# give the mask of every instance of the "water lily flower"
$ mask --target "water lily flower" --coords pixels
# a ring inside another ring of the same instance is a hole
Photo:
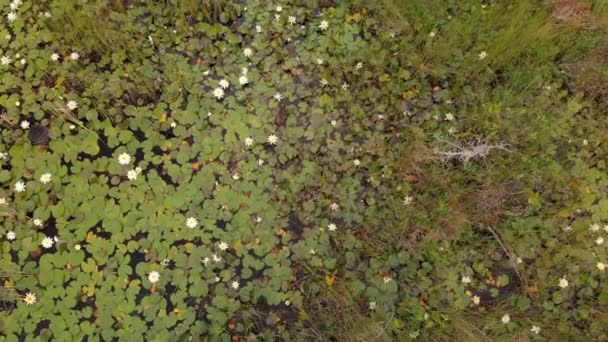
[[[463,282],[461,283],[467,284],[471,283],[471,281],[470,277],[466,276],[463,276],[461,280]]]
[[[222,89],[226,89],[228,88],[230,84],[228,80],[223,79],[219,81],[219,85]]]
[[[486,58],[487,57],[487,53],[486,51],[482,51],[478,56],[479,60],[482,60]]]
[[[533,325],[530,330],[533,333],[537,335],[540,333],[541,329],[540,327]]]
[[[244,56],[249,57],[251,57],[253,53],[252,49],[250,48],[245,48],[243,51]]]
[[[10,12],[7,14],[7,18],[9,22],[13,22],[17,20],[17,16],[15,12]]]
[[[222,99],[224,96],[224,92],[222,88],[219,87],[214,89],[213,94],[217,99]]]
[[[283,98],[282,94],[279,92],[278,92],[273,96],[278,102],[282,102],[281,101]]]
[[[35,218],[37,219],[33,219],[33,222],[34,226],[41,227],[43,225],[43,221],[41,219]]]
[[[231,286],[231,288],[235,290],[239,289],[240,285],[238,281],[232,281]]]
[[[474,295],[472,298],[474,306],[475,305],[479,305],[480,303],[480,297],[478,295]]]
[[[294,16],[289,16],[288,19],[289,24],[293,25],[294,24],[296,23],[296,17]]]
[[[70,55],[70,59],[71,59],[75,61],[79,59],[80,57],[79,53],[75,52],[72,52]]]
[[[501,322],[504,324],[508,324],[510,321],[510,316],[509,314],[505,314],[501,319]]]
[[[186,219],[186,226],[191,229],[195,228],[198,224],[198,220],[197,219],[193,217],[190,217]]]
[[[244,142],[247,147],[248,145],[248,147],[253,145],[254,141],[251,137],[247,137],[246,139],[245,137],[245,142]]]
[[[148,280],[153,284],[154,284],[159,281],[160,277],[160,276],[159,272],[155,271],[151,271],[148,276]]]
[[[267,137],[267,142],[271,145],[276,145],[278,141],[278,136],[274,135],[276,134],[272,134]]]
[[[321,30],[325,30],[329,27],[329,23],[325,20],[324,20],[320,23],[319,27]]]
[[[25,129],[29,129],[30,125],[29,121],[25,120],[23,120],[22,122],[21,120],[20,126],[21,128],[25,130]]]
[[[560,278],[559,283],[559,287],[563,288],[567,288],[569,285],[569,284],[568,280],[564,277],[562,278]]]
[[[333,223],[330,223],[327,228],[328,228],[329,231],[333,232],[337,230],[337,225]]]
[[[133,181],[137,179],[138,173],[136,170],[131,170],[127,171],[127,176],[128,180]]]
[[[604,271],[606,268],[606,264],[602,263],[603,262],[598,262],[596,265],[596,266],[600,271]]]
[[[218,246],[220,249],[220,250],[224,251],[229,248],[229,246],[226,242],[222,241],[221,241]]]
[[[334,202],[330,204],[330,209],[333,211],[337,211],[339,209],[339,205],[336,203]]]
[[[51,174],[49,173],[45,173],[41,175],[39,179],[41,183],[46,184],[50,182],[52,178]]]
[[[68,101],[66,105],[68,109],[73,111],[74,110],[79,107],[78,106],[78,105],[76,101],[71,100],[69,101]]]
[[[24,182],[20,181],[19,181],[15,183],[14,188],[16,192],[24,192],[26,189],[26,184]]]
[[[34,293],[28,292],[23,299],[27,306],[28,305],[32,305],[36,303],[36,296]]]
[[[41,242],[41,246],[46,249],[52,248],[55,242],[54,239],[53,239],[49,237],[44,237]]]
[[[130,155],[126,153],[123,153],[118,156],[118,160],[119,164],[123,165],[127,165],[130,164],[131,160],[131,156]]]
[[[239,83],[242,85],[244,85],[248,83],[248,78],[244,75],[243,75],[239,77]]]
[[[14,231],[11,231],[7,232],[6,236],[7,240],[12,241],[16,239],[16,233]]]
[[[54,52],[51,56],[52,61],[58,61],[60,57],[59,54],[55,53]]]

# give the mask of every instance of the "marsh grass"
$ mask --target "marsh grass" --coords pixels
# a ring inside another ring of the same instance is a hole
[[[324,341],[355,341],[359,342],[370,341],[393,341],[390,331],[394,325],[395,314],[390,315],[384,319],[379,319],[371,315],[366,315],[367,308],[363,309],[353,301],[349,288],[341,283],[333,287],[329,287],[320,292],[315,296],[310,297],[306,300],[304,309],[308,318],[304,329],[297,333],[298,340],[307,341],[311,340]]]
[[[137,45],[138,37],[132,32],[125,32],[126,27],[122,27],[112,18],[115,11],[127,11],[123,3],[118,1],[102,1],[96,2],[92,1],[80,4],[73,2],[63,2],[61,6],[56,9],[55,14],[47,23],[47,28],[50,32],[55,45],[65,55],[74,50],[86,55],[94,55],[107,56],[116,51],[124,50],[132,60],[141,60],[144,56]],[[66,47],[70,47],[70,51],[66,51]]]

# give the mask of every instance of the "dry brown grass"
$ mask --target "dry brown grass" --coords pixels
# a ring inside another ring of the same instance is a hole
[[[570,28],[581,29],[585,30],[598,28],[600,22],[591,14],[591,4],[589,3],[576,0],[553,0],[553,17],[557,22]]]
[[[594,100],[599,104],[602,104],[604,99],[608,96],[608,62],[608,44],[596,49],[580,62],[564,65],[563,69],[567,75],[573,79],[577,88],[581,91],[588,97]]]

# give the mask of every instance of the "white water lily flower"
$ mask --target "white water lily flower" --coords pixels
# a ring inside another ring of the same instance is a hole
[[[479,305],[480,303],[480,297],[478,295],[474,295],[472,298],[474,306],[475,305]]]
[[[24,192],[26,189],[26,184],[24,182],[20,181],[19,181],[15,183],[14,188],[16,192]]]
[[[195,228],[198,224],[198,220],[197,219],[193,217],[190,217],[186,219],[186,226],[191,229]]]
[[[479,60],[482,60],[486,58],[487,57],[487,53],[486,51],[482,51],[478,56]]]
[[[7,14],[7,18],[9,22],[13,22],[17,20],[17,16],[15,12],[10,12]]]
[[[2,56],[0,59],[0,64],[4,65],[5,66],[10,64],[12,60],[10,57],[6,56]]]
[[[228,88],[230,84],[228,80],[223,79],[219,81],[219,85],[222,89],[226,89]]]
[[[224,92],[222,88],[219,87],[214,89],[213,94],[217,99],[222,99],[224,96]]]
[[[540,327],[536,326],[533,325],[531,329],[529,330],[533,333],[537,335],[540,333],[541,329]]]
[[[319,27],[321,30],[325,30],[329,27],[329,23],[325,20],[324,20],[320,23]]]
[[[54,52],[51,56],[52,61],[58,61],[60,57],[59,54],[55,53]]]
[[[153,271],[149,273],[148,278],[149,281],[154,284],[155,283],[159,281],[160,277],[160,276],[159,272],[155,271]]]
[[[78,105],[76,101],[71,100],[67,102],[66,105],[69,110],[74,110],[78,108]]]
[[[289,16],[288,19],[289,24],[293,25],[294,24],[296,23],[296,17],[294,16]]]
[[[276,145],[278,141],[278,136],[274,135],[276,134],[272,134],[267,137],[267,142],[271,145]]]
[[[273,97],[279,102],[281,102],[282,98],[283,100],[283,95],[279,92],[277,92]]]
[[[231,286],[231,288],[235,290],[239,289],[240,285],[238,281],[232,281]]]
[[[244,75],[243,75],[239,77],[239,83],[242,85],[244,85],[248,83],[248,78]]]
[[[55,243],[54,239],[53,239],[49,237],[44,237],[41,242],[41,246],[46,249],[47,249],[51,248],[54,244]]]
[[[29,121],[23,120],[22,122],[21,120],[20,127],[23,129],[29,129],[30,125]]]
[[[243,51],[244,56],[249,57],[251,57],[253,53],[252,49],[250,48],[245,48]]]
[[[253,145],[254,141],[251,137],[247,137],[244,142],[247,147],[248,145],[248,147]]]
[[[26,294],[23,299],[27,306],[28,305],[32,305],[36,303],[36,297],[34,293],[29,292],[29,293]]]
[[[80,57],[79,53],[75,52],[72,52],[70,55],[70,59],[71,59],[75,61],[79,59]]]
[[[51,174],[49,173],[45,173],[40,176],[39,181],[44,184],[46,184],[50,182],[52,178]]]
[[[601,245],[605,242],[604,241],[603,237],[598,237],[595,241],[596,245]]]
[[[16,239],[16,233],[14,231],[11,231],[7,232],[6,236],[7,240],[12,241]]]
[[[137,179],[138,173],[136,170],[130,170],[127,172],[127,176],[128,180],[133,181]]]
[[[229,248],[229,246],[226,242],[222,241],[221,241],[218,246],[220,249],[220,250],[224,251]]]
[[[35,226],[40,227],[43,225],[43,221],[41,219],[35,218],[37,219],[33,219],[33,223]]]
[[[130,164],[131,160],[131,156],[130,155],[126,153],[123,153],[118,156],[118,160],[119,164],[123,165],[127,165]]]
[[[337,230],[337,225],[333,223],[330,223],[327,228],[328,228],[329,231],[333,232]]]
[[[467,284],[471,283],[471,281],[470,277],[466,276],[463,276],[461,280],[462,283]]]
[[[606,268],[606,264],[602,263],[603,262],[598,262],[596,265],[596,266],[600,271],[604,271]]]
[[[392,281],[392,278],[388,276],[384,276],[386,277],[383,277],[383,282],[386,284]]]
[[[510,321],[510,316],[509,314],[505,314],[501,319],[501,322],[504,324],[508,324]]]
[[[339,205],[336,203],[334,202],[330,204],[330,209],[333,211],[337,211],[339,209]]]
[[[559,287],[563,288],[567,288],[569,285],[569,284],[568,280],[564,277],[562,278],[560,278],[559,283]]]

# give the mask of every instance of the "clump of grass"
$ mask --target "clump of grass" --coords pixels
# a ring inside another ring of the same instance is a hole
[[[356,302],[355,303],[349,289],[345,286],[335,285],[322,290],[316,296],[309,296],[305,303],[305,314],[308,319],[305,324],[305,328],[296,335],[302,340],[333,341],[393,341],[388,331],[394,317],[388,317],[386,321],[379,321],[366,315]]]
[[[117,10],[125,11],[124,6],[118,6],[110,2],[89,2],[82,4],[74,2],[65,2],[55,9],[54,15],[47,23],[47,28],[51,33],[57,47],[79,51],[85,54],[96,54],[102,56],[118,50],[124,50],[128,52],[131,58],[141,57],[139,53],[140,49],[136,45],[137,39],[116,21],[112,20],[112,13]]]
[[[564,70],[569,77],[574,81],[574,88],[583,92],[589,98],[595,100],[598,104],[606,106],[601,100],[605,99],[608,95],[608,62],[606,62],[608,57],[608,45],[604,45],[594,50],[591,54],[581,61],[576,63],[569,63],[564,65]]]

